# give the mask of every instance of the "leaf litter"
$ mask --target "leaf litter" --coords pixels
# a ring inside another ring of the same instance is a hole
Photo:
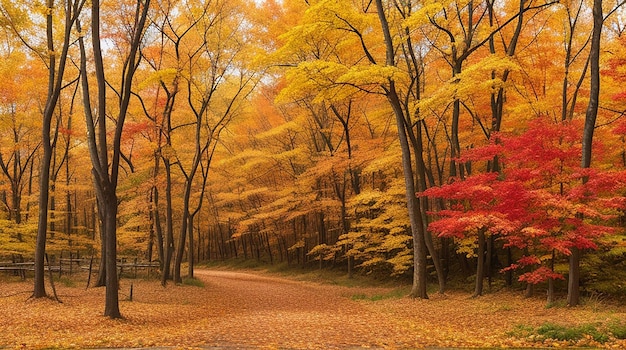
[[[428,301],[404,297],[376,300],[364,298],[353,300],[353,295],[371,295],[390,292],[391,288],[344,287],[291,280],[263,274],[227,271],[197,270],[196,274],[204,283],[204,287],[168,284],[165,288],[153,280],[122,280],[120,288],[120,308],[124,318],[116,321],[103,316],[105,288],[57,287],[62,304],[50,299],[28,299],[32,284],[28,282],[0,282],[0,348],[135,348],[165,346],[179,348],[222,347],[232,348],[329,349],[378,348],[393,349],[436,347],[564,347],[573,344],[563,341],[511,336],[511,330],[518,325],[538,326],[547,322],[569,325],[626,321],[626,309],[615,306],[606,311],[593,307],[579,307],[571,309],[563,307],[546,308],[544,300],[524,298],[513,292],[499,292],[476,298],[461,292],[450,292],[443,295],[433,294]],[[626,348],[626,341],[613,339],[602,345],[587,339],[582,343],[573,345],[601,346],[607,348]],[[133,287],[133,300],[129,301],[131,283]]]

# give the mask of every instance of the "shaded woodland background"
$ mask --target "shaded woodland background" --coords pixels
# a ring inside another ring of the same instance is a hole
[[[2,1],[0,8],[0,170],[0,260],[34,259],[39,225],[44,224],[45,252],[57,256],[73,254],[101,257],[101,284],[105,285],[107,232],[112,232],[118,258],[158,262],[163,283],[193,275],[194,262],[238,258],[372,274],[414,280],[413,296],[426,297],[426,285],[466,287],[481,295],[485,284],[548,289],[552,298],[567,292],[570,305],[573,282],[585,292],[625,297],[626,251],[623,212],[626,202],[626,93],[626,16],[621,1],[358,1],[174,1],[103,1],[95,5],[82,1]],[[583,135],[595,100],[594,133],[590,164],[584,165]],[[48,177],[49,199],[41,217],[41,179]],[[113,229],[105,215],[115,213]]]

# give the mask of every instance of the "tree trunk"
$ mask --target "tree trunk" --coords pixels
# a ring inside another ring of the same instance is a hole
[[[183,260],[183,256],[185,252],[188,229],[190,219],[189,206],[192,182],[188,177],[185,184],[182,214],[180,234],[179,239],[177,251],[174,264],[174,283],[182,283],[181,270],[181,265]],[[192,252],[188,252],[188,256],[192,256],[194,254]]]
[[[97,287],[102,287],[106,286],[106,253],[107,249],[106,242],[106,232],[105,221],[101,218],[105,218],[101,208],[102,204],[98,201],[98,206],[97,204],[98,211],[98,215],[97,217],[99,221],[98,223],[100,239],[100,261],[98,271],[98,279],[95,285]]]
[[[94,1],[91,5],[91,38],[93,50],[93,60],[95,68],[97,103],[97,119],[93,113],[88,76],[86,52],[82,36],[78,37],[81,56],[80,68],[81,72],[81,83],[83,90],[83,101],[87,132],[87,140],[92,166],[92,172],[103,230],[106,279],[105,316],[112,318],[120,318],[121,314],[119,309],[118,294],[117,261],[117,224],[118,198],[116,194],[120,167],[122,133],[130,102],[132,81],[139,62],[138,54],[150,4],[150,0],[146,0],[145,3],[137,2],[136,15],[126,63],[123,71],[119,99],[119,110],[116,120],[113,139],[110,145],[107,140],[110,130],[107,129],[106,90],[107,90],[101,44],[100,31],[101,20],[100,15],[100,2]],[[77,22],[77,31],[81,32],[80,23]],[[109,163],[109,153],[111,149],[112,153]]]
[[[554,284],[554,280],[553,278],[549,278],[548,280],[547,299],[547,305],[549,306],[553,304],[555,300],[555,293]]]
[[[170,275],[171,261],[174,250],[173,220],[172,195],[172,190],[171,167],[169,159],[165,158],[164,161],[164,167],[166,175],[166,186],[165,190],[166,194],[166,230],[165,237],[164,260],[163,264],[161,284],[165,285],[167,281],[171,278]]]
[[[183,260],[183,256],[185,252],[187,235],[188,231],[187,229],[188,225],[189,218],[188,209],[188,205],[184,205],[183,212],[183,217],[181,220],[181,226],[179,239],[178,244],[177,251],[173,268],[174,270],[173,278],[175,283],[179,284],[182,283],[181,270],[181,265]]]
[[[506,286],[511,287],[513,284],[513,273],[511,270],[507,270],[505,277],[505,280]],[[507,264],[506,266],[511,266],[513,263],[513,258],[512,249],[513,248],[510,247],[506,248]]]
[[[194,241],[193,230],[194,226],[193,224],[195,215],[191,214],[193,215],[189,215],[188,222],[188,234],[189,238],[188,247],[188,277],[190,278],[194,278]]]
[[[159,192],[156,186],[153,190],[153,205],[152,210],[153,220],[153,224],[156,237],[157,243],[156,243],[159,261],[161,270],[163,270],[164,264],[164,242],[163,231],[161,225],[159,206]]]
[[[414,263],[413,284],[410,296],[420,298],[427,298],[426,248],[424,238],[424,227],[422,217],[420,213],[420,203],[415,194],[416,193],[411,158],[409,142],[406,134],[404,116],[401,103],[395,87],[395,82],[390,79],[387,86],[383,86],[387,99],[391,106],[395,116],[402,156],[402,162],[406,193],[408,214],[410,219],[413,242],[413,259]],[[380,23],[383,31],[386,48],[386,64],[390,66],[395,66],[395,61],[394,44],[384,10],[382,0],[376,0],[377,11]]]
[[[47,296],[45,289],[44,277],[45,253],[47,230],[47,214],[49,195],[49,179],[51,155],[52,154],[49,137],[49,124],[48,126],[48,133],[44,132],[43,143],[44,153],[41,160],[40,177],[39,211],[38,232],[36,241],[34,281],[34,285],[33,298],[39,298]]]
[[[102,194],[107,197],[106,203],[105,216],[105,234],[104,232],[106,250],[105,254],[106,258],[106,285],[105,308],[104,315],[113,318],[121,318],[121,314],[119,308],[119,299],[118,292],[119,286],[117,268],[117,256],[116,252],[117,238],[116,232],[117,228],[117,214],[118,206],[117,197],[114,191],[112,193]]]
[[[603,23],[602,0],[594,0],[593,7],[593,27],[590,54],[590,71],[591,77],[589,103],[587,108],[584,128],[583,132],[581,166],[583,168],[589,168],[591,164],[593,138],[599,104],[600,78],[600,69],[599,64],[601,33]],[[568,294],[567,301],[569,306],[577,306],[580,301],[579,281],[580,277],[580,262],[581,252],[577,247],[573,247],[569,260]],[[587,182],[587,178],[583,178],[583,183]]]
[[[485,250],[486,240],[485,233],[483,229],[479,229],[478,234],[477,262],[476,276],[475,283],[475,290],[473,296],[475,297],[482,296],[483,292],[485,269]]]
[[[568,285],[567,304],[572,307],[579,305],[580,301],[580,290],[579,286],[580,274],[580,261],[581,253],[579,249],[574,246],[571,250],[571,254],[569,258],[569,268]]]
[[[34,284],[33,297],[38,298],[46,296],[44,281],[45,252],[48,224],[49,186],[51,157],[53,147],[50,136],[52,120],[59,98],[62,87],[70,42],[71,31],[78,14],[74,5],[68,1],[65,10],[63,45],[58,55],[49,53],[48,71],[49,75],[47,98],[43,113],[42,130],[42,141],[43,153],[41,163],[38,226],[35,251]],[[53,14],[50,10],[46,15],[46,32],[48,52],[57,52],[54,45]],[[46,0],[47,8],[55,8],[54,0]],[[57,57],[60,59],[57,68]]]
[[[446,283],[446,279],[443,267],[437,250],[435,246],[432,234],[427,230],[428,224],[428,219],[429,203],[427,197],[421,197],[419,215],[421,215],[423,223],[423,233],[425,243],[434,265],[439,286],[439,293],[442,294],[445,292]],[[413,149],[416,159],[416,164],[417,181],[419,192],[427,190],[426,177],[426,167],[424,162],[423,153],[424,148],[423,144],[422,129],[422,123],[417,123],[416,128]],[[407,132],[411,129],[407,128]]]

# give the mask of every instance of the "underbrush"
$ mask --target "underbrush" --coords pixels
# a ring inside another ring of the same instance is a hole
[[[537,327],[522,324],[515,326],[513,330],[508,333],[509,336],[534,342],[543,343],[549,343],[555,341],[564,342],[569,345],[584,346],[594,346],[599,344],[603,344],[611,340],[620,339],[626,339],[626,322],[618,320],[611,320],[605,323],[588,323],[577,325],[565,325],[548,322],[544,323]]]
[[[204,288],[205,285],[203,281],[201,280],[200,279],[187,277],[183,279],[183,285],[187,285],[192,286]]]

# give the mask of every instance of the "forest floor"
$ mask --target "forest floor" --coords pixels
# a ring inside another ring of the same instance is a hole
[[[626,349],[626,341],[609,338],[597,343],[590,334],[578,340],[560,341],[536,335],[531,330],[546,324],[573,327],[588,325],[626,324],[626,307],[607,304],[601,300],[576,308],[556,307],[546,308],[544,299],[527,299],[513,292],[496,292],[475,299],[463,292],[451,292],[444,295],[433,294],[429,300],[417,300],[406,297],[392,287],[347,287],[291,279],[256,271],[196,270],[197,283],[162,287],[158,281],[143,279],[121,279],[120,306],[124,319],[111,320],[103,316],[105,290],[101,288],[85,288],[83,281],[63,278],[55,284],[62,304],[51,299],[37,300],[29,299],[32,288],[31,279],[24,282],[0,277],[0,348],[131,348],[154,347],[239,349],[353,349],[373,348],[398,349],[457,347],[541,347],[590,346]],[[131,283],[133,291],[132,302],[130,296]]]

